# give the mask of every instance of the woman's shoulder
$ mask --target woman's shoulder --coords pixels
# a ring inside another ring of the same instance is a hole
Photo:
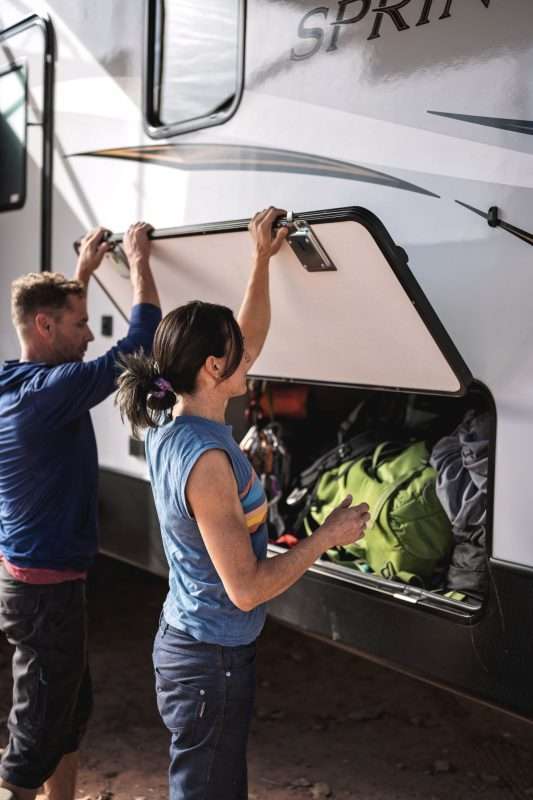
[[[232,437],[228,437],[226,426],[214,422],[206,418],[194,416],[184,416],[173,418],[172,425],[172,435],[177,441],[184,442],[195,442],[199,443],[216,442],[225,443]]]
[[[240,492],[245,484],[251,483],[252,468],[248,459],[232,436],[231,427],[201,417],[181,416],[174,419],[165,425],[149,431],[147,435],[147,449],[153,458],[157,452],[160,460],[166,461],[170,456],[174,463],[181,463],[181,469],[195,461],[210,450],[219,449],[225,451],[229,457],[236,476]]]
[[[152,431],[148,434],[151,440],[152,447],[157,447],[165,445],[175,452],[181,452],[190,456],[196,452],[214,448],[219,448],[229,450],[235,449],[239,450],[238,446],[227,432],[226,427],[200,417],[185,416],[175,418],[167,424]]]
[[[219,449],[224,451],[229,458],[239,486],[240,492],[244,484],[249,484],[253,471],[250,462],[233,437],[231,426],[219,423],[200,417],[179,417],[176,427],[180,432],[176,434],[179,439],[180,445],[188,455],[204,453],[212,449]]]

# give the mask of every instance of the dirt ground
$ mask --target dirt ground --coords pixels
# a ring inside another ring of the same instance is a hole
[[[457,698],[310,639],[269,621],[259,643],[257,707],[250,740],[250,800],[319,800],[326,797],[348,800],[500,800],[533,798],[533,726]],[[101,557],[90,580],[92,670],[95,684],[96,710],[83,750],[78,797],[93,800],[158,800],[166,797],[167,736],[155,708],[151,662],[152,641],[166,587],[164,581],[122,564]],[[5,722],[10,700],[10,651],[4,640],[0,645],[0,746],[5,744]]]

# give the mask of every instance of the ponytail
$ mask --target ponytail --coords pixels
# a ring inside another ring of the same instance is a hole
[[[118,380],[118,390],[116,401],[123,420],[128,417],[135,437],[141,429],[157,427],[170,409],[175,405],[178,395],[195,393],[198,373],[209,356],[226,357],[226,365],[220,380],[226,380],[236,371],[243,357],[244,344],[241,330],[230,308],[200,301],[192,301],[167,314],[159,324],[154,337],[152,358],[142,352],[121,357],[121,365],[124,369]]]
[[[164,415],[175,405],[177,397],[170,383],[160,375],[156,361],[152,358],[147,356],[141,350],[134,354],[122,356],[120,360],[121,365],[124,369],[118,379],[118,390],[115,402],[118,406],[123,422],[126,417],[131,425],[133,436],[138,437],[139,431],[149,427],[156,428]]]

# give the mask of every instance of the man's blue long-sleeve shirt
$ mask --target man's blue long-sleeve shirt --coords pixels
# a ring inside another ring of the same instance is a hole
[[[155,330],[161,318],[160,309],[150,304],[141,304],[133,307],[127,336],[101,357],[85,362],[72,362],[56,365],[34,362],[7,361],[0,367],[0,553],[15,566],[62,570],[86,570],[97,551],[97,477],[98,469],[96,443],[89,410],[113,393],[118,372],[117,357],[143,348],[146,353],[151,351]]]

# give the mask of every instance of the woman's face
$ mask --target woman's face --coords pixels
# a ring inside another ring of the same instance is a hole
[[[234,397],[241,396],[247,392],[247,386],[246,382],[248,370],[251,364],[251,359],[244,343],[243,355],[240,364],[232,375],[228,378],[220,383],[220,385],[228,399]],[[224,359],[224,367],[226,360]]]

